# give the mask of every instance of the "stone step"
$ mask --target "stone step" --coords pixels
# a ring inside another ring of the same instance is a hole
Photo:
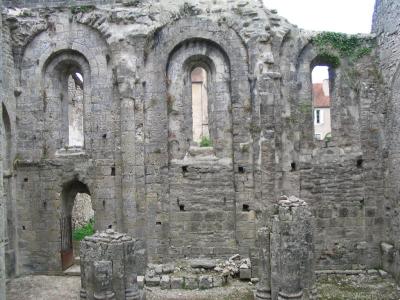
[[[70,276],[80,276],[81,272],[80,265],[76,264],[73,265],[62,273],[65,275]]]

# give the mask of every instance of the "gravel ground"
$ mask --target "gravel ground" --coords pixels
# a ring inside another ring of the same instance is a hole
[[[11,280],[7,285],[7,300],[79,300],[80,282],[80,276],[48,276],[36,275],[34,276],[27,276]]]
[[[320,276],[317,282],[318,300],[398,300],[400,299],[396,284],[392,278],[382,278],[378,275],[370,275],[363,274],[359,275],[328,275]],[[80,277],[74,276],[41,276],[28,276],[11,280],[7,285],[7,300],[79,300]],[[147,300],[253,300],[252,287],[248,283],[235,281],[235,283],[225,288],[216,288],[209,290],[197,290],[193,291],[185,290],[162,290],[158,288],[146,288]]]
[[[397,286],[393,279],[389,276],[383,279],[378,274],[372,275],[361,274],[359,275],[333,275],[320,277],[317,281],[317,289],[320,300],[400,300],[400,295]]]

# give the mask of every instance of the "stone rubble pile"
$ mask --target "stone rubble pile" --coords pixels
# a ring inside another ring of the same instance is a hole
[[[242,258],[237,254],[224,261],[203,258],[190,260],[191,261],[176,265],[172,263],[162,264],[149,264],[145,276],[138,276],[138,282],[139,288],[143,288],[144,286],[151,287],[159,286],[163,289],[209,289],[215,287],[221,287],[227,284],[230,278],[238,278],[241,280],[252,280],[251,282],[257,282],[257,279],[251,278],[251,263],[249,258]]]
[[[307,206],[307,204],[305,201],[294,196],[286,197],[288,196],[281,196],[279,202],[277,203],[281,206],[286,207],[294,207],[303,206]]]

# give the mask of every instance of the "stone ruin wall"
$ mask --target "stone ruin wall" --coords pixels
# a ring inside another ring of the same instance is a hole
[[[399,121],[400,97],[400,57],[399,53],[400,45],[400,25],[399,21],[400,13],[400,3],[396,1],[380,0],[376,1],[372,31],[377,36],[378,54],[379,64],[382,71],[382,80],[387,83],[388,93],[390,95],[386,115],[387,124],[386,129],[387,140],[382,146],[384,156],[385,170],[385,200],[384,204],[385,234],[385,238],[381,244],[382,260],[382,264],[384,268],[394,274],[397,281],[399,280],[400,263],[399,259],[400,243],[399,245],[400,215],[398,196],[400,192],[398,182],[400,178],[400,165],[398,161],[400,150],[400,144],[399,133],[400,125]]]
[[[385,177],[387,166],[383,151],[386,144],[385,114],[387,110],[385,83],[380,78],[374,51],[351,66],[344,58],[337,69],[332,90],[332,141],[327,144],[313,140],[311,85],[311,67],[318,59],[318,53],[310,41],[313,34],[299,29],[256,1],[245,2],[225,1],[216,6],[202,0],[193,5],[177,1],[173,4],[141,2],[133,6],[99,1],[93,11],[72,13],[70,8],[41,8],[29,0],[31,9],[17,16],[5,13],[3,17],[2,59],[4,64],[2,98],[10,117],[15,150],[11,155],[14,192],[10,201],[15,209],[12,226],[17,232],[11,252],[18,253],[15,266],[18,273],[60,272],[60,220],[66,183],[81,181],[90,191],[98,229],[112,228],[135,236],[142,251],[142,262],[164,262],[185,257],[222,257],[237,253],[247,256],[257,265],[256,231],[271,221],[273,207],[280,195],[295,195],[309,203],[316,218],[315,248],[318,269],[354,269],[378,267],[381,263],[380,242],[389,237],[390,217],[385,212]],[[80,65],[85,77],[85,150],[79,153],[60,151],[61,125],[59,106],[60,97],[55,81],[58,63],[71,60]],[[212,154],[190,146],[190,103],[187,96],[188,84],[185,71],[199,63],[209,68],[213,78],[209,102],[213,106],[209,126],[214,145]]]

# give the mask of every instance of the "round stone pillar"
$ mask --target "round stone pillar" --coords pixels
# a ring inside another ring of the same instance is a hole
[[[260,266],[260,272],[259,276],[260,280],[257,286],[256,294],[255,296],[256,300],[264,300],[271,299],[271,275],[270,252],[270,230],[265,227],[259,229],[257,233],[258,237],[259,246]]]

